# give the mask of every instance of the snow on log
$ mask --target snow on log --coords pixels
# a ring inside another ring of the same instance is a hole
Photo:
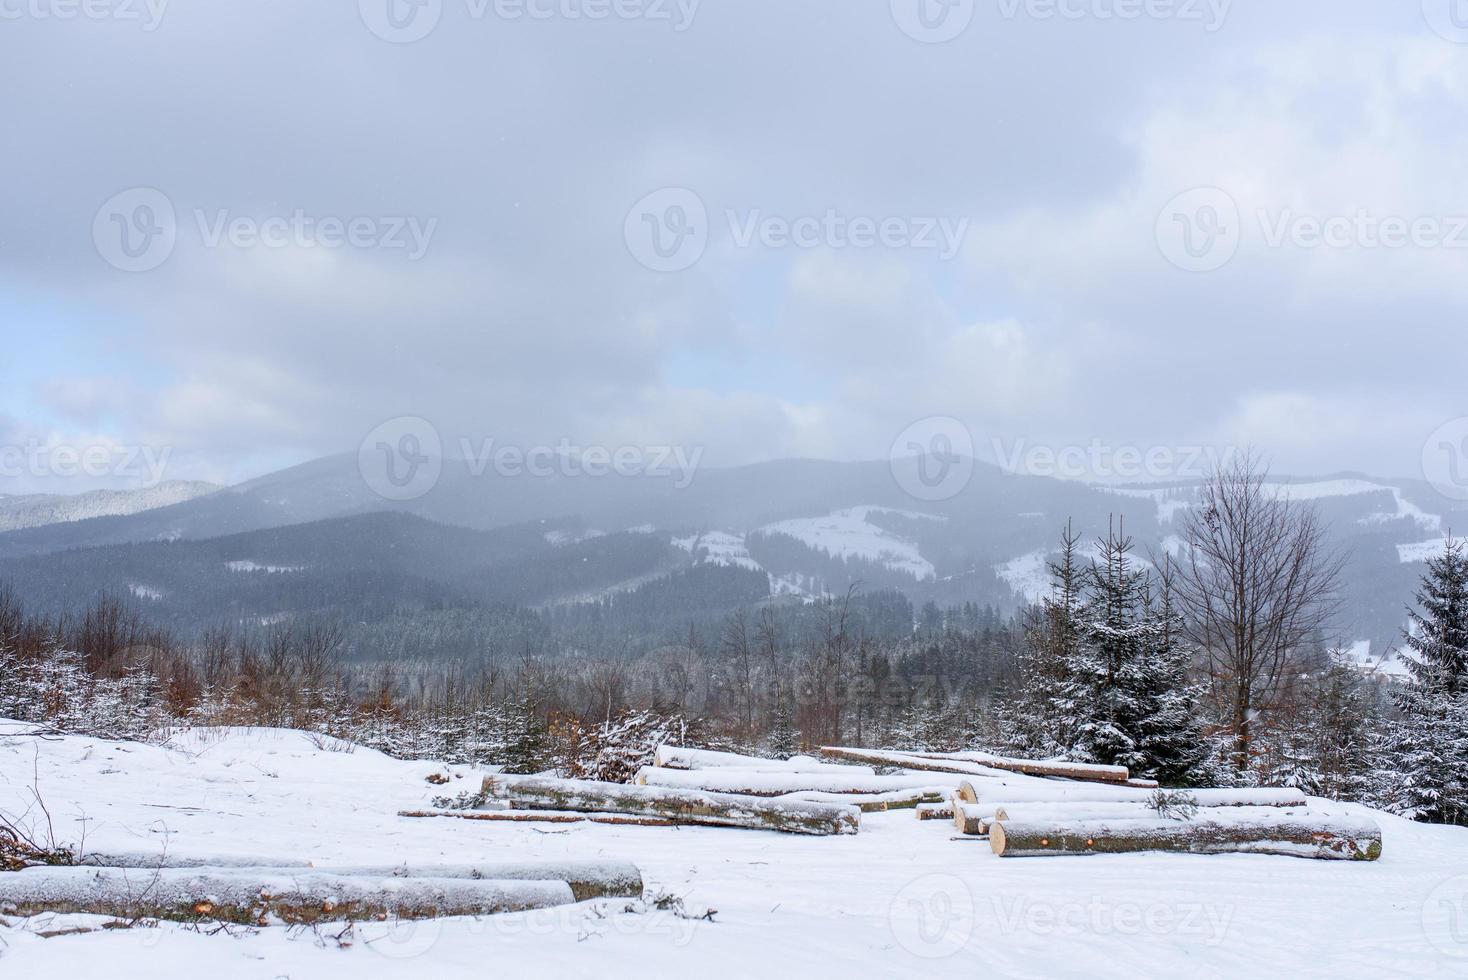
[[[1130,778],[1121,785],[1129,787],[1147,789],[1152,790],[1160,787],[1160,783],[1154,779]]]
[[[78,858],[77,864],[92,867],[151,869],[164,868],[180,869],[199,868],[255,868],[266,867],[274,869],[311,868],[311,862],[295,859],[283,859],[278,857],[227,855],[176,855],[159,850],[151,851],[107,852],[89,851]]]
[[[514,807],[569,811],[614,812],[666,818],[676,823],[772,830],[815,835],[852,834],[858,832],[860,811],[856,807],[797,801],[780,801],[753,797],[645,786],[524,776],[487,775],[482,788],[487,795],[507,800]]]
[[[633,779],[636,784],[758,796],[783,796],[791,793],[814,792],[833,794],[877,794],[916,789],[931,789],[945,780],[927,774],[883,776],[856,774],[763,772],[725,768],[690,771],[644,766]]]
[[[1129,773],[1126,767],[1086,764],[1061,761],[1036,761],[998,756],[980,752],[961,752],[957,753],[897,753],[927,760],[966,762],[1001,770],[1015,772],[1033,776],[1066,778],[1072,780],[1124,784],[1129,780]]]
[[[25,917],[46,912],[95,914],[130,920],[159,919],[189,922],[221,922],[245,925],[306,924],[325,921],[407,919],[481,915],[544,908],[575,902],[573,891],[564,880],[524,881],[363,878],[316,872],[231,870],[62,868],[45,867],[0,876],[0,906]]]
[[[1373,821],[1305,814],[1229,819],[1210,814],[1202,819],[1188,821],[1150,820],[1035,821],[994,821],[989,830],[992,849],[997,856],[1010,857],[1170,851],[1202,854],[1253,853],[1325,859],[1374,860],[1380,856],[1382,845],[1381,830]]]
[[[732,768],[753,771],[796,772],[828,772],[846,775],[857,774],[874,775],[875,771],[869,767],[826,763],[803,755],[787,760],[766,759],[726,752],[662,745],[654,752],[654,762],[657,767],[684,770],[700,770],[722,768]]]
[[[569,886],[577,901],[611,897],[641,897],[644,890],[642,874],[636,865],[625,861],[552,860],[520,862],[487,862],[482,864],[369,866],[323,866],[313,869],[324,874],[377,879],[493,880],[498,881],[563,881]],[[262,873],[291,874],[290,869],[255,869]]]
[[[917,818],[922,821],[931,820],[952,820],[955,815],[954,805],[950,802],[938,802],[936,803],[921,803],[916,806],[915,810]]]
[[[983,777],[1009,775],[1006,771],[965,761],[926,758],[901,752],[849,748],[845,747],[821,747],[820,752],[826,756],[871,765],[929,772],[938,772]]]
[[[655,827],[676,826],[676,821],[666,818],[616,813],[594,813],[590,812],[572,813],[561,811],[510,810],[498,811],[430,809],[398,811],[398,817],[423,818],[444,817],[486,822],[557,823],[582,823],[587,822],[604,824]]]
[[[1101,784],[1039,780],[1019,777],[1015,779],[981,780],[961,785],[959,790],[974,794],[970,802],[995,803],[1045,802],[1050,803],[1133,802],[1146,804],[1151,800],[1154,790]],[[1225,789],[1178,790],[1190,795],[1199,807],[1263,806],[1282,807],[1306,806],[1307,801],[1304,793],[1293,789]]]
[[[934,787],[930,786],[882,793],[862,794],[849,794],[807,791],[784,794],[774,799],[857,806],[862,812],[880,812],[889,810],[913,808],[926,803],[941,803],[949,791],[947,787]]]
[[[992,813],[981,805],[960,803],[954,806],[954,814],[955,824],[960,833],[968,835],[978,836],[988,833],[988,826]]]

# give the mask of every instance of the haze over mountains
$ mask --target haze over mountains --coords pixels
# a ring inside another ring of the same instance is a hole
[[[385,501],[364,480],[354,455],[320,459],[229,488],[166,484],[130,497],[14,498],[0,500],[13,528],[0,533],[0,578],[9,579],[28,604],[60,614],[108,593],[131,597],[150,617],[190,633],[218,624],[261,624],[326,613],[363,625],[395,619],[405,630],[416,617],[564,611],[592,601],[645,610],[626,633],[645,645],[676,634],[679,622],[766,602],[795,602],[832,594],[900,592],[917,608],[971,603],[1007,614],[1044,593],[1046,564],[1068,519],[1089,539],[1120,517],[1144,561],[1179,551],[1176,516],[1196,499],[1196,482],[1109,487],[1008,473],[982,463],[951,500],[915,500],[893,469],[916,463],[787,461],[728,469],[703,469],[687,487],[661,476],[499,476],[447,459],[436,485],[414,501]],[[1374,665],[1394,641],[1422,561],[1465,516],[1425,485],[1342,476],[1318,480],[1277,480],[1277,491],[1319,506],[1337,545],[1351,551],[1338,635],[1326,638]]]

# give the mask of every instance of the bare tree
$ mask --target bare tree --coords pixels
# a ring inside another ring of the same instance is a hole
[[[1203,654],[1216,700],[1232,731],[1234,765],[1241,771],[1248,767],[1257,714],[1274,709],[1288,675],[1292,656],[1327,623],[1340,604],[1338,588],[1345,557],[1326,546],[1326,529],[1313,506],[1290,499],[1287,486],[1267,483],[1267,470],[1252,453],[1243,453],[1222,464],[1203,487],[1199,507],[1189,510],[1181,525],[1185,551],[1174,583],[1190,638]]]

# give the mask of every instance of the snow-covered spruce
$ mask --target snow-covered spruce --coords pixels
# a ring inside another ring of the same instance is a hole
[[[877,794],[916,789],[926,789],[946,783],[953,786],[959,777],[948,780],[928,774],[879,776],[862,774],[842,775],[820,772],[798,773],[764,772],[730,769],[713,769],[689,771],[644,767],[633,780],[639,785],[661,786],[754,796],[777,796],[801,792],[818,792],[832,794]]]
[[[156,870],[79,868],[38,868],[0,876],[0,906],[25,917],[47,912],[99,914],[125,920],[158,919],[188,922],[208,921],[250,925],[288,924],[484,915],[551,907],[577,901],[570,885],[560,880],[522,880],[405,878],[365,878],[319,872],[162,869]]]
[[[859,831],[860,812],[856,807],[806,802],[769,800],[729,794],[709,793],[657,787],[548,778],[493,775],[486,777],[482,788],[487,796],[508,801],[511,807],[596,813],[609,812],[659,817],[686,824],[772,830],[813,835],[855,834]]]
[[[1393,751],[1399,776],[1394,791],[1396,809],[1421,821],[1468,825],[1468,560],[1462,541],[1448,540],[1441,555],[1431,559],[1415,598],[1420,609],[1412,609],[1403,642],[1409,655],[1401,657],[1410,675],[1409,682],[1396,698],[1401,717],[1393,735]]]
[[[1250,853],[1325,859],[1376,860],[1382,852],[1381,828],[1370,820],[1320,816],[1280,814],[1268,817],[1250,816],[1237,819],[1211,816],[1194,821],[1154,820],[993,821],[988,828],[993,853],[1001,857],[1043,856],[1168,851],[1203,854]]]

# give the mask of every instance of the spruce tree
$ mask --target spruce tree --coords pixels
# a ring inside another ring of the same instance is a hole
[[[1019,688],[1000,713],[1003,748],[1015,754],[1032,757],[1046,757],[1063,754],[1075,743],[1074,720],[1055,699],[1070,682],[1072,665],[1078,651],[1082,577],[1077,548],[1079,537],[1068,523],[1062,534],[1059,560],[1048,564],[1052,587],[1037,609],[1030,610],[1024,624],[1022,648],[1018,656]]]
[[[1411,609],[1403,643],[1409,655],[1403,656],[1410,680],[1395,697],[1401,716],[1395,732],[1394,745],[1398,786],[1395,802],[1400,811],[1426,822],[1468,825],[1468,562],[1461,543],[1449,537],[1442,554],[1430,560],[1415,597],[1418,608]]]

